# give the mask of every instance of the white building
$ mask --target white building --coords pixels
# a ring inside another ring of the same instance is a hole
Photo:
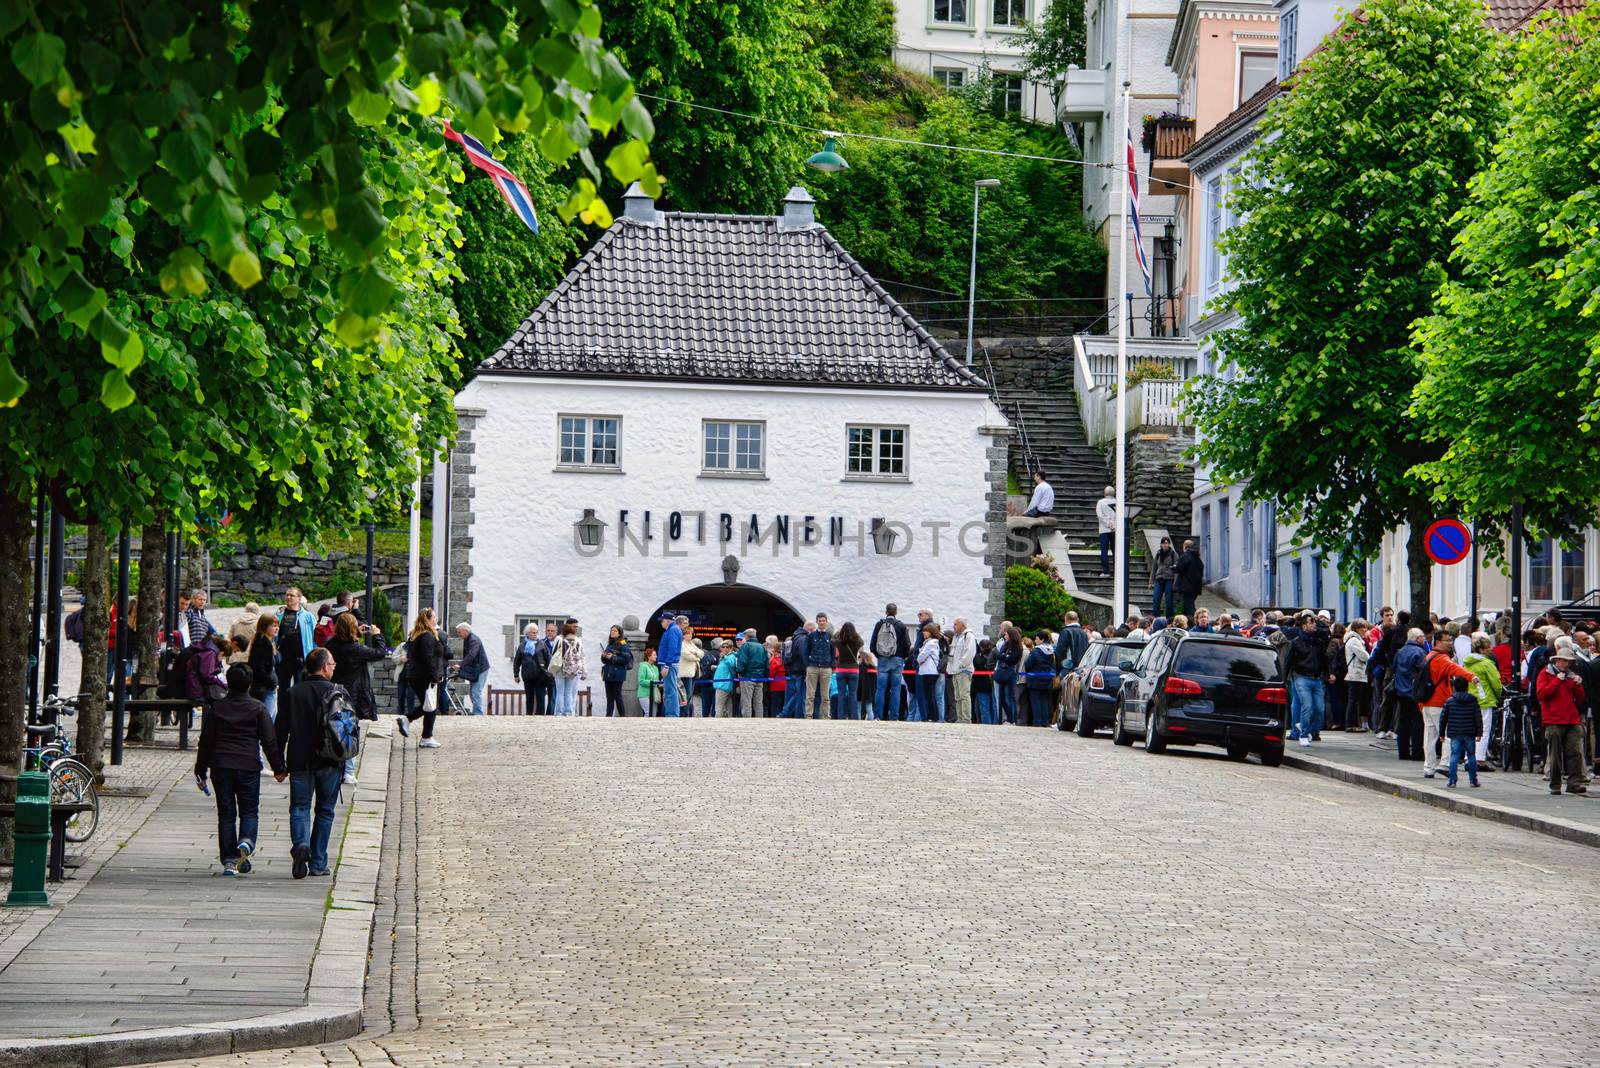
[[[948,89],[958,89],[976,79],[986,61],[1005,109],[1026,118],[1047,123],[1054,120],[1048,88],[1025,79],[1023,35],[1027,26],[1047,11],[1051,0],[896,0],[897,45],[893,55],[898,66],[929,76]]]
[[[919,608],[993,628],[1002,609],[1006,426],[983,384],[892,299],[814,218],[812,197],[796,186],[777,217],[665,213],[633,187],[623,213],[456,399],[460,433],[450,470],[448,619],[468,619],[490,647],[494,686],[510,686],[514,639],[528,621],[579,619],[596,693],[600,648],[614,623],[652,642],[664,608],[689,615],[704,638],[749,626],[783,637],[818,611],[868,627],[893,600],[907,619]]]

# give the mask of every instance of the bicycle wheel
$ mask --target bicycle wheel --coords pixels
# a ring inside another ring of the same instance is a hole
[[[91,837],[97,825],[99,812],[99,802],[93,774],[85,765],[70,759],[59,759],[49,766],[52,804],[86,804],[92,807],[74,814],[66,822],[65,836],[68,841],[83,842]]]

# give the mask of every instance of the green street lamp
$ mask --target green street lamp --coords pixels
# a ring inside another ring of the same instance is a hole
[[[837,141],[841,135],[835,132],[826,132],[824,145],[820,151],[810,156],[806,161],[806,165],[823,172],[836,172],[848,168],[849,164],[837,150]]]

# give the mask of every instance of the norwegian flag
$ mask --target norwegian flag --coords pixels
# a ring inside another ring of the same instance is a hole
[[[527,189],[500,161],[496,160],[482,144],[474,138],[454,130],[446,120],[443,124],[443,133],[446,138],[461,145],[470,163],[491,176],[504,199],[529,230],[535,234],[539,232],[537,216]]]
[[[1151,296],[1153,291],[1151,270],[1143,248],[1139,209],[1138,177],[1134,144],[1130,126],[1126,130],[1126,148],[1128,180],[1129,215],[1131,221],[1133,241],[1137,262],[1144,280],[1147,296]]]

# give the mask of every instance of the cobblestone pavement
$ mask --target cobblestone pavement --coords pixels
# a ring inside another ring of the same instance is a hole
[[[373,969],[368,1033],[354,1043],[229,1058],[246,1065],[834,1065],[1591,1065],[1600,1039],[1600,867],[1592,850],[1312,777],[1196,750],[1159,757],[1050,731],[826,722],[492,719],[444,722],[440,751],[405,750],[410,816],[391,803],[391,829],[414,819],[416,841],[402,841],[379,884],[397,929]],[[415,972],[405,969],[410,905],[415,904]]]

